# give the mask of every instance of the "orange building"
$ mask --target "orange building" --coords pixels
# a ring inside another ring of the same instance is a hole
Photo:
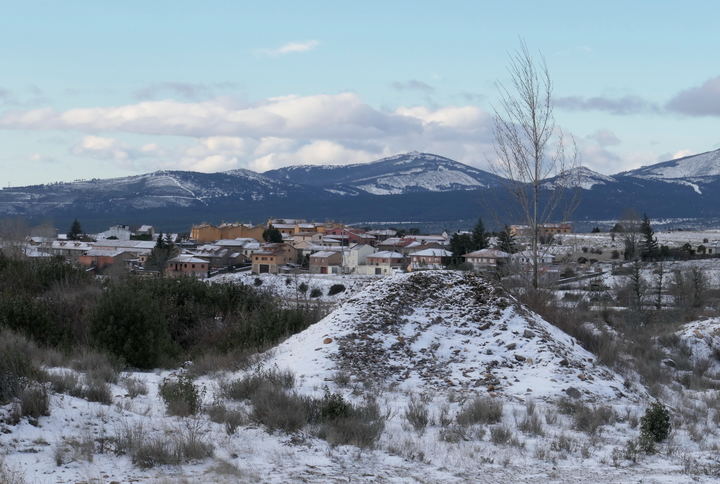
[[[253,252],[251,257],[252,261],[252,272],[257,274],[264,273],[279,273],[281,266],[291,263],[296,263],[297,259],[297,250],[289,244],[281,243],[274,243],[272,244],[264,244],[260,250]]]
[[[253,226],[245,224],[235,223],[224,223],[219,226],[215,226],[210,224],[204,224],[196,225],[191,228],[191,239],[199,243],[208,243],[223,239],[251,238],[261,242],[263,241],[262,235],[265,230],[263,226]]]

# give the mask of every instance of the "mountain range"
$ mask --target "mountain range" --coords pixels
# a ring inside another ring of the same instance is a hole
[[[7,188],[0,190],[0,217],[21,216],[34,222],[51,221],[61,228],[77,217],[87,230],[99,230],[115,223],[149,223],[167,230],[188,230],[192,223],[230,221],[261,222],[270,217],[289,217],[319,220],[341,220],[349,223],[412,222],[432,222],[452,228],[459,221],[483,218],[505,222],[517,221],[513,202],[502,177],[441,156],[427,153],[410,152],[367,163],[344,165],[295,165],[260,173],[241,169],[215,173],[180,171],[161,171],[133,176]],[[652,218],[686,218],[707,219],[720,217],[720,149],[647,166],[613,175],[605,175],[580,167],[545,181],[542,186],[545,193],[567,186],[577,187],[579,203],[571,218],[576,221],[613,219],[629,208],[648,213]]]

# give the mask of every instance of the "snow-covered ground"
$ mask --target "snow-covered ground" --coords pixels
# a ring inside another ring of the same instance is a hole
[[[207,280],[211,282],[230,282],[254,286],[261,290],[266,290],[287,301],[319,301],[327,303],[339,303],[350,297],[369,283],[378,280],[377,276],[323,274],[254,274],[246,272],[217,275]],[[341,284],[345,289],[335,294],[330,294],[330,287]],[[314,289],[320,290],[320,296],[310,296]],[[259,285],[255,281],[262,281]]]
[[[668,393],[667,400],[674,409],[680,409],[684,398],[691,398],[698,411],[697,433],[684,424],[674,429],[669,441],[659,445],[659,454],[638,457],[638,463],[627,459],[626,442],[638,436],[637,421],[651,400],[643,387],[625,384],[623,377],[603,365],[573,338],[543,320],[476,275],[448,271],[397,275],[372,282],[358,280],[358,287],[346,294],[344,303],[323,320],[280,344],[261,358],[261,368],[289,368],[296,374],[296,391],[306,395],[322,395],[326,388],[355,403],[372,394],[388,419],[375,448],[362,450],[351,446],[334,446],[304,430],[290,435],[246,421],[232,434],[205,414],[182,418],[167,415],[157,387],[171,371],[123,374],[143,381],[149,393],[131,397],[123,386],[111,384],[112,404],[104,405],[61,394],[51,394],[49,417],[41,417],[36,427],[24,419],[17,425],[0,424],[0,462],[23,475],[27,483],[128,482],[168,483],[197,482],[395,482],[399,483],[472,482],[620,482],[716,482],[720,469],[716,450],[720,440],[715,423],[719,411],[704,394]],[[148,436],[168,439],[190,433],[213,446],[213,457],[180,465],[142,469],[133,464],[129,456],[113,454],[113,440],[123,429],[141,424]],[[616,416],[590,433],[579,428],[571,415],[559,413],[559,399],[610,408]],[[477,395],[503,403],[499,422],[457,428],[454,417]],[[205,408],[223,401],[219,383],[254,372],[253,368],[240,372],[198,378]],[[429,421],[425,429],[414,429],[405,415],[410,402],[421,402],[427,409]],[[79,451],[59,452],[71,442],[92,442],[92,458]],[[269,286],[285,287],[278,277],[263,276]],[[538,419],[534,430],[523,423],[533,414]],[[336,281],[326,276],[320,279],[326,285]]]

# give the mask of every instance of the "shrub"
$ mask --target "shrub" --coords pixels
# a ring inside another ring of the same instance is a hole
[[[303,282],[297,286],[297,288],[298,292],[303,293],[303,294],[307,292],[308,288],[308,285],[304,282]]]
[[[4,463],[0,457],[0,481],[4,484],[25,484],[26,482],[21,472],[13,470]]]
[[[591,434],[595,434],[600,427],[606,425],[610,424],[616,420],[616,416],[611,407],[601,405],[593,407],[584,405],[581,401],[574,401],[567,398],[563,398],[558,403],[559,411],[564,414],[572,416],[575,429],[581,431]]]
[[[25,337],[6,329],[0,329],[0,405],[4,405],[20,395],[28,380],[35,379],[40,375],[40,371],[31,359],[31,355],[37,351],[37,347]]]
[[[281,389],[291,389],[294,385],[294,375],[288,371],[282,371],[275,369],[259,370],[254,373],[246,375],[239,379],[233,381],[220,383],[221,394],[226,398],[234,400],[247,400],[251,399],[254,393],[263,387],[271,387]]]
[[[47,390],[45,387],[39,384],[33,384],[24,388],[20,395],[20,412],[21,416],[33,419],[37,419],[41,416],[50,416],[49,405],[49,398]]]
[[[258,287],[262,285],[263,283],[262,279],[261,279],[257,277],[254,280],[254,286]]]
[[[502,417],[503,407],[503,403],[498,399],[487,397],[478,397],[465,404],[461,410],[457,415],[456,420],[459,425],[466,426],[480,423],[487,424],[496,423],[500,421]]]
[[[332,296],[343,292],[347,289],[346,288],[343,284],[334,284],[329,288],[328,292],[328,296]]]
[[[147,385],[141,379],[133,377],[127,377],[122,380],[122,385],[126,388],[127,394],[130,398],[135,398],[140,395],[146,395],[148,391]]]
[[[313,288],[310,293],[310,298],[317,298],[322,296],[322,291],[318,288]]]
[[[646,410],[645,415],[640,419],[641,438],[658,443],[664,441],[668,436],[671,430],[670,415],[666,407],[659,402],[655,402]]]
[[[429,422],[428,406],[412,397],[404,413],[405,418],[417,432],[423,432],[428,424]]]
[[[176,379],[166,378],[159,386],[159,393],[165,403],[167,412],[171,415],[182,416],[195,415],[200,409],[202,401],[202,396],[200,391],[189,376],[185,375],[180,375]]]
[[[247,423],[247,416],[243,411],[229,409],[223,404],[217,401],[210,406],[205,410],[211,421],[217,423],[224,424],[227,435],[233,435],[238,427]]]
[[[253,407],[251,418],[256,422],[264,425],[270,430],[282,430],[288,433],[296,432],[307,423],[309,415],[307,400],[295,393],[287,393],[283,390],[273,386],[263,386],[253,393],[251,400]]]
[[[61,393],[76,397],[82,397],[83,392],[82,385],[77,374],[71,371],[61,371],[63,372],[50,373],[46,374],[45,379],[50,385],[52,390],[57,393]]]
[[[374,400],[370,400],[361,405],[350,405],[347,415],[322,422],[318,431],[318,436],[333,445],[353,445],[362,448],[371,448],[381,435],[385,424],[385,417],[381,415],[379,405]]]
[[[108,405],[112,403],[112,394],[109,385],[99,377],[93,377],[88,374],[85,379],[86,383],[83,389],[82,397],[91,402],[96,402]]]
[[[496,444],[500,445],[504,445],[510,443],[513,437],[512,432],[509,428],[503,425],[498,425],[492,427],[490,431],[491,441]]]
[[[330,393],[326,387],[325,393],[319,404],[319,418],[324,421],[347,417],[351,415],[353,410],[352,406],[345,400],[341,394],[337,393]]]
[[[117,368],[121,365],[116,362],[111,362],[108,356],[99,352],[90,350],[86,350],[81,353],[79,357],[72,362],[72,367],[76,370],[86,371],[92,379],[97,379],[109,383],[117,383],[118,379],[118,373]]]
[[[92,335],[99,345],[118,357],[122,358],[131,366],[147,369],[156,367],[160,361],[160,357],[167,352],[170,345],[168,326],[161,304],[149,291],[140,291],[139,282],[121,284],[113,284],[103,293],[95,312],[92,325]]]

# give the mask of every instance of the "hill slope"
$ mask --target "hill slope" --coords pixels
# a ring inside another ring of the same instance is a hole
[[[375,381],[390,385],[397,384],[401,390],[440,389],[475,392],[482,391],[515,397],[554,398],[566,395],[604,401],[627,397],[640,398],[624,389],[622,379],[597,361],[593,355],[580,347],[571,337],[520,305],[477,274],[449,271],[433,271],[395,275],[370,284],[321,321],[284,342],[276,349],[272,361],[280,367],[292,368],[309,388],[318,387],[335,372],[346,372],[357,381]]]

